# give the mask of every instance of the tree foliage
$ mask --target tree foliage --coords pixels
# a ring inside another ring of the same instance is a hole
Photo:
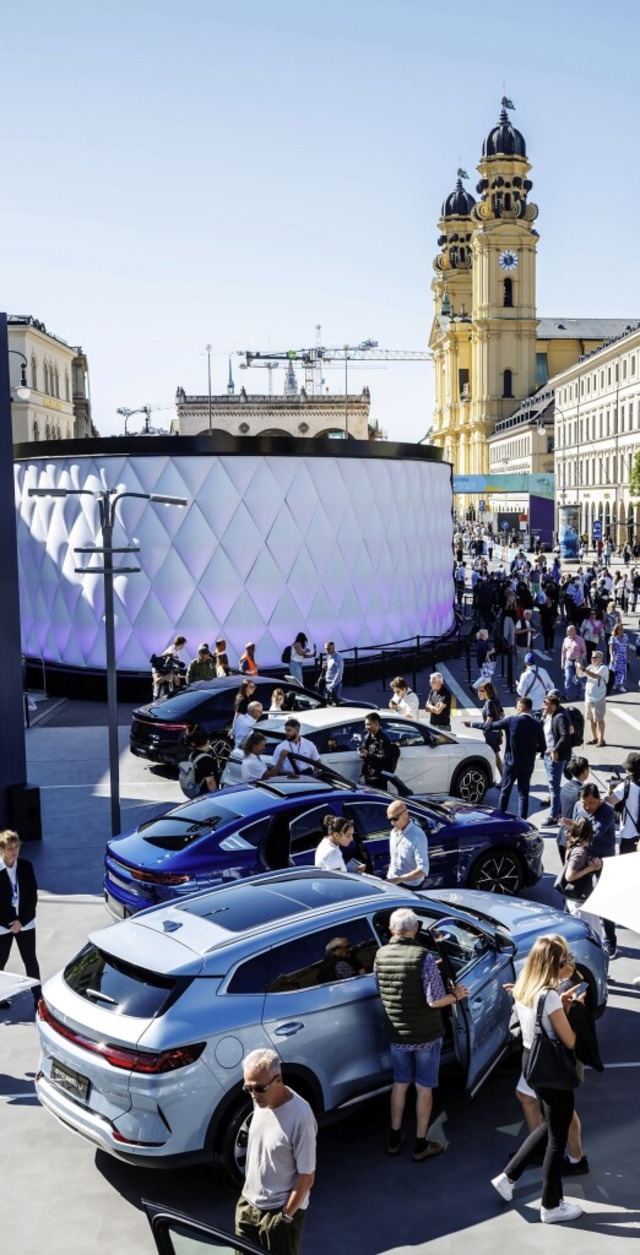
[[[640,497],[640,451],[635,456],[631,469],[630,482],[630,492],[633,497]]]

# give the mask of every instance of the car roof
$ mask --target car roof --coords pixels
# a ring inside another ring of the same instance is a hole
[[[335,915],[372,905],[398,905],[398,890],[371,876],[345,874],[301,867],[245,879],[184,898],[180,902],[153,907],[125,920],[90,934],[90,942],[111,955],[165,973],[184,973],[201,969],[203,960],[209,971],[221,975],[219,956],[224,951],[224,972],[235,958],[246,954],[248,938],[263,939],[271,945],[295,937],[297,929],[326,919],[330,923]]]
[[[293,717],[300,725],[301,733],[309,732],[341,725],[346,722],[363,721],[366,716],[371,713],[371,707],[354,706],[327,707],[304,711],[289,715],[285,712],[285,717],[280,716],[260,721],[261,730],[266,729],[274,731],[282,731],[284,723]],[[380,717],[385,718],[390,716],[396,719],[401,718],[390,712],[379,711]],[[408,729],[415,721],[405,719]]]

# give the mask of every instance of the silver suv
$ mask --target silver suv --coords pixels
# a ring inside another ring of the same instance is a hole
[[[41,1103],[62,1122],[110,1154],[128,1162],[163,1165],[214,1158],[236,1179],[241,1175],[251,1103],[242,1092],[242,1056],[261,1045],[279,1051],[287,1078],[321,1115],[380,1091],[390,1083],[390,1059],[381,1006],[372,969],[376,949],[387,940],[389,913],[408,902],[407,892],[373,878],[300,869],[252,878],[147,911],[92,934],[86,947],[44,987],[37,1020],[42,1052],[36,1085]],[[412,893],[411,904],[421,918],[423,943],[438,953],[446,982],[463,981],[469,988],[469,1000],[457,1005],[448,1020],[443,1059],[459,1063],[472,1094],[511,1044],[511,1000],[505,991],[538,934],[555,930],[565,935],[587,984],[596,1014],[605,1006],[607,961],[596,935],[579,919],[534,903],[466,891]],[[330,944],[337,937],[345,940],[338,964]]]

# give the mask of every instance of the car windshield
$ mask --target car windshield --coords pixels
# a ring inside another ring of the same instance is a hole
[[[186,719],[190,722],[195,722],[191,717],[196,709],[216,697],[222,708],[233,709],[234,690],[230,690],[220,693],[214,693],[210,688],[201,690],[186,690],[182,693],[153,704],[153,716],[163,720],[178,721]]]
[[[160,1014],[176,986],[176,980],[138,967],[111,956],[89,943],[64,969],[64,980],[71,990],[79,996],[113,1013],[143,1018],[149,1018]]]
[[[208,919],[230,932],[240,932],[317,907],[341,903],[385,891],[383,887],[369,881],[365,883],[334,875],[320,877],[311,877],[300,880],[290,878],[260,885],[252,884],[232,886],[181,903],[176,909]]]

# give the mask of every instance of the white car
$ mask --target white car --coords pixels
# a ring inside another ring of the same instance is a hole
[[[401,747],[395,774],[412,792],[453,795],[473,804],[481,802],[494,777],[495,755],[482,738],[471,735],[455,735],[427,724],[401,717],[390,711],[379,710],[382,730]],[[365,735],[364,720],[368,712],[356,706],[323,708],[302,712],[298,716],[302,736],[315,744],[323,762],[349,779],[357,782],[361,775],[363,762],[357,751]],[[271,756],[284,740],[285,715],[260,720],[259,727],[267,742],[267,754]],[[233,749],[222,776],[222,786],[241,782],[242,750]]]

